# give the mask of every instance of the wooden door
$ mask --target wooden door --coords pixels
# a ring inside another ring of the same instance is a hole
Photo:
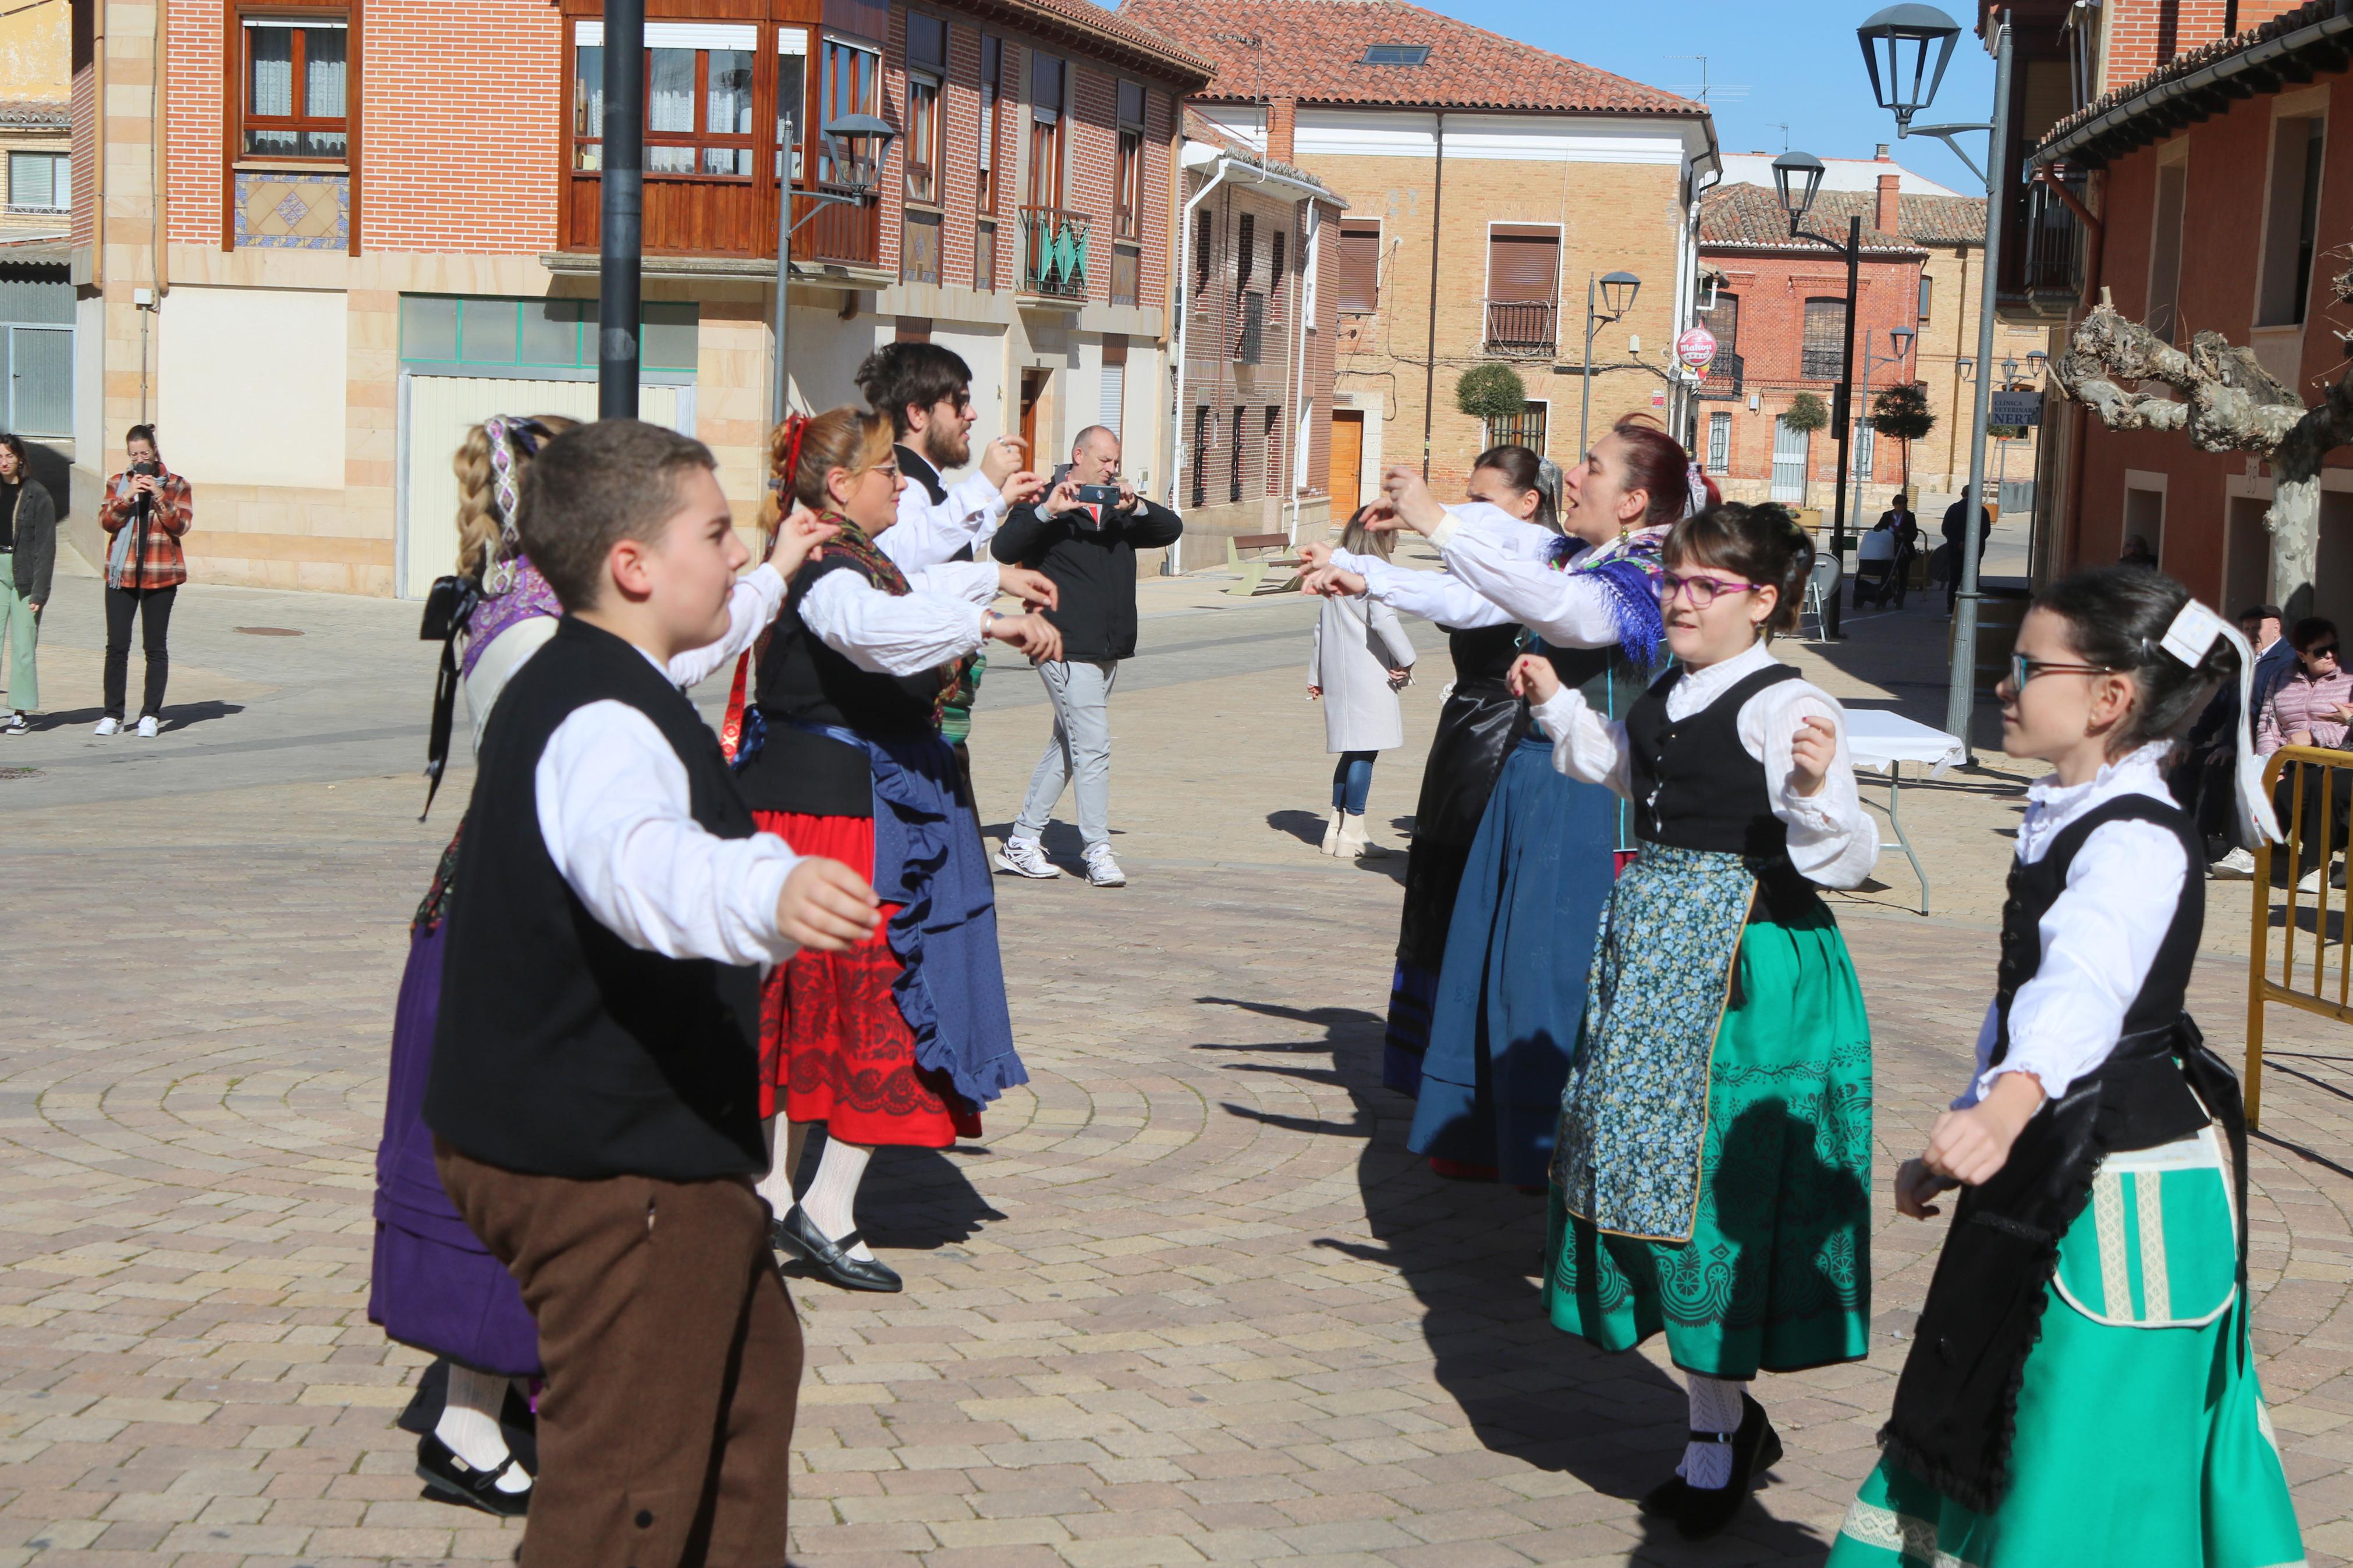
[[[1331,519],[1335,527],[1352,519],[1359,505],[1364,421],[1363,412],[1335,410],[1331,416],[1330,470]]]
[[[1037,443],[1037,423],[1039,407],[1048,372],[1031,369],[1022,372],[1018,420],[1020,436],[1029,455],[1031,466],[1042,473],[1050,470],[1038,467],[1041,461]]]

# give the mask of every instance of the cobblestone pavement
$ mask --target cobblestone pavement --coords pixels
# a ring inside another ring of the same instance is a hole
[[[1134,885],[1103,892],[1071,880],[999,886],[1016,1023],[1034,1082],[999,1103],[976,1143],[881,1157],[860,1217],[910,1288],[886,1299],[794,1283],[809,1337],[791,1550],[801,1566],[1229,1563],[1817,1563],[1873,1450],[1939,1231],[1878,1212],[1874,1351],[1869,1363],[1762,1383],[1789,1454],[1728,1536],[1694,1549],[1645,1528],[1630,1501],[1673,1461],[1685,1407],[1661,1355],[1598,1356],[1544,1325],[1535,1302],[1541,1201],[1493,1187],[1440,1183],[1401,1148],[1410,1105],[1378,1086],[1378,1048],[1401,861],[1341,865],[1312,854],[1330,767],[1302,688],[1307,622],[1295,605],[1211,607],[1198,586],[1154,589],[1151,646],[1114,699],[1117,843]],[[423,1358],[388,1346],[364,1321],[372,1159],[405,923],[468,782],[422,826],[413,771],[429,653],[407,638],[413,609],[191,591],[176,679],[193,700],[241,706],[132,752],[54,730],[0,751],[42,777],[0,781],[7,852],[0,950],[0,1564],[271,1565],[504,1561],[515,1529],[420,1500],[393,1415]],[[2275,1017],[2264,1132],[2252,1162],[2258,1350],[2315,1562],[2353,1560],[2351,1039],[2328,1025]],[[2018,804],[2014,779],[1991,774],[1905,795],[1939,878],[1936,918],[1908,913],[1909,868],[1841,907],[1878,1034],[1878,1189],[1957,1082],[1992,972],[1992,890]],[[987,814],[1008,818],[1046,729],[1026,670],[991,673],[975,747]],[[1441,676],[1409,691],[1409,743],[1376,771],[1374,817],[1407,815]],[[2240,1039],[2244,968],[2218,949],[2195,977],[2200,1013],[2226,1055]],[[292,651],[227,629],[262,623],[308,628]]]

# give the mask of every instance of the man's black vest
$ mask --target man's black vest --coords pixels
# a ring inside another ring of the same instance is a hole
[[[758,1173],[767,1168],[758,1113],[759,970],[640,952],[598,923],[563,879],[543,842],[535,773],[551,735],[575,710],[599,700],[620,701],[647,716],[676,752],[688,776],[692,819],[718,837],[748,838],[755,830],[712,731],[687,700],[638,647],[571,616],[506,685],[487,728],[459,854],[446,933],[447,952],[425,1119],[433,1131],[472,1159],[525,1173],[578,1178],[634,1174],[684,1181]]]

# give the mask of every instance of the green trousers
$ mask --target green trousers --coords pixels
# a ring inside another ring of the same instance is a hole
[[[5,643],[6,663],[5,668],[7,708],[27,712],[39,707],[36,654],[38,616],[18,592],[13,574],[13,552],[0,551],[0,641]]]

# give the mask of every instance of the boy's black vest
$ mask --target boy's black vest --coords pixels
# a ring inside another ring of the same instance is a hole
[[[570,616],[505,687],[487,728],[458,862],[425,1121],[470,1158],[524,1173],[578,1178],[636,1174],[684,1182],[765,1171],[757,1089],[758,970],[640,952],[598,922],[566,885],[545,847],[539,822],[534,773],[552,734],[574,710],[600,700],[617,700],[646,714],[676,752],[688,776],[692,819],[720,838],[748,838],[755,830],[712,733],[689,701],[634,645]]]
[[[2169,803],[2134,794],[2105,803],[2062,830],[2034,865],[2013,864],[2003,917],[1993,1064],[2008,1054],[2010,1010],[2019,989],[2037,974],[2042,958],[2039,923],[2064,889],[2071,864],[2094,829],[2111,822],[2145,820],[2175,834],[2182,841],[2187,872],[2168,931],[2126,1016],[2118,1047],[2098,1069],[2042,1106],[2017,1138],[2001,1170],[1983,1185],[1961,1190],[1882,1440],[1889,1457],[1968,1508],[1990,1513],[2007,1491],[2017,1403],[2028,1354],[2038,1338],[2062,1238],[2082,1212],[2103,1155],[2175,1142],[2220,1119],[2232,1142],[2241,1215],[2244,1214],[2245,1130],[2238,1080],[2208,1048],[2184,1009],[2186,986],[2202,929],[2204,887],[2200,837],[2189,817]],[[2244,1219],[2239,1272],[2244,1289]]]

